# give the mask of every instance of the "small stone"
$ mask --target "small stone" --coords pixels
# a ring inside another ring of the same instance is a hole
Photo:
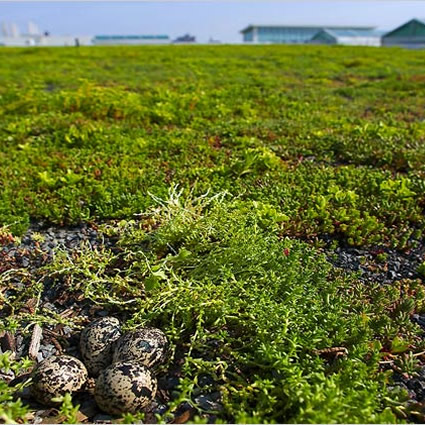
[[[24,339],[22,335],[17,335],[15,341],[15,349],[17,357],[21,357],[25,354],[24,353],[26,347],[24,343]]]
[[[105,414],[96,414],[98,415],[94,416],[93,421],[95,423],[112,423],[113,417]]]
[[[211,385],[214,383],[214,379],[209,375],[205,374],[206,375],[201,375],[199,378],[198,383],[200,387],[204,387],[210,385]]]
[[[15,378],[15,373],[11,370],[7,371],[7,373],[4,369],[0,369],[0,380],[4,380],[5,382],[9,382]]]
[[[48,302],[47,302],[43,304],[44,309],[46,309],[54,312],[58,312],[57,308],[52,304]]]
[[[155,414],[163,415],[167,410],[168,409],[167,405],[163,404],[159,404],[151,411]]]
[[[394,280],[397,276],[397,274],[392,270],[388,272],[388,276],[389,274],[390,279]]]
[[[200,395],[194,399],[195,403],[198,404],[201,409],[209,411],[215,410],[214,411],[220,410],[222,409],[222,405],[213,400],[212,401],[211,395]]]

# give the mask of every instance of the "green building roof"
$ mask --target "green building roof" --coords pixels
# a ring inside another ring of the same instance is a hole
[[[400,37],[405,38],[412,38],[419,37],[421,38],[425,37],[425,19],[419,19],[415,18],[385,34],[382,38],[396,38]]]
[[[142,40],[161,39],[169,39],[169,35],[97,35],[93,38],[96,40]]]

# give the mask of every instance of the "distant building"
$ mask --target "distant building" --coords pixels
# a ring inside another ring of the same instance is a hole
[[[41,32],[38,26],[34,23],[30,21],[27,24],[27,34],[30,35],[37,35],[41,34]]]
[[[382,33],[373,30],[331,29],[326,28],[315,34],[310,41],[311,44],[343,45],[373,46],[378,47],[381,45],[381,39]]]
[[[20,33],[18,26],[14,23],[2,22],[2,36],[5,37],[19,37]]]
[[[18,26],[14,23],[11,23],[9,26],[9,32],[11,37],[19,37],[20,34]]]
[[[37,46],[63,46],[86,45],[90,45],[92,41],[92,36],[51,36],[47,30],[43,34],[34,22],[27,22],[27,33],[20,33],[19,29],[16,24],[3,22],[1,27],[0,46],[20,47]]]
[[[70,46],[83,45],[91,45],[92,41],[92,36],[65,36],[37,35],[24,34],[14,37],[0,37],[0,45],[10,47],[50,47]]]
[[[92,40],[94,45],[130,45],[153,44],[166,44],[170,43],[169,35],[97,35]]]
[[[406,23],[387,33],[382,37],[382,46],[398,46],[408,48],[425,48],[425,19],[412,19]]]
[[[82,36],[74,35],[66,36],[50,35],[47,33],[48,35],[43,34],[40,39],[38,46],[57,46],[55,47],[64,46],[87,46],[92,45],[92,40],[93,36]]]
[[[352,30],[371,31],[375,29],[375,27],[363,26],[289,26],[281,25],[277,26],[263,25],[250,25],[242,30],[243,38],[243,42],[260,43],[274,43],[297,44],[302,44],[307,43],[320,31],[325,29],[332,30]]]
[[[196,41],[196,37],[189,34],[185,34],[185,35],[178,37],[172,42],[174,43],[195,43]]]
[[[9,36],[9,28],[7,23],[6,22],[2,22],[1,26],[2,30],[2,37],[6,37]]]

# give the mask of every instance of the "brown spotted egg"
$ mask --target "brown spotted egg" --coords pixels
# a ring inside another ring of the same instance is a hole
[[[100,409],[109,414],[135,413],[146,407],[155,397],[157,387],[157,383],[155,378],[147,367],[137,362],[126,361],[113,364],[101,372],[96,380],[95,395],[95,399]]]
[[[95,320],[91,323],[82,331],[80,339],[80,349],[83,360],[91,376],[97,376],[99,372],[111,364],[112,360],[112,348],[113,344],[121,335],[120,324],[118,319],[110,317],[106,317]]]
[[[113,362],[128,361],[137,361],[146,366],[153,367],[165,360],[168,347],[168,343],[166,335],[159,329],[155,328],[144,328],[130,332],[120,337],[116,342],[113,354]]]
[[[51,400],[54,398],[62,396],[67,392],[72,393],[81,389],[88,378],[88,374],[85,365],[78,359],[68,355],[62,355],[58,356],[52,356],[39,363],[34,370],[32,376],[32,380],[31,393],[36,400],[43,404],[53,406],[59,404]]]

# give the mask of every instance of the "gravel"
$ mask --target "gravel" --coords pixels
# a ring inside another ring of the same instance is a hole
[[[115,250],[116,240],[104,237],[94,224],[83,224],[71,227],[60,227],[46,226],[41,222],[33,223],[22,238],[13,240],[0,246],[0,273],[22,269],[31,273],[52,261],[58,248],[69,252],[80,247],[82,243],[88,244],[93,249],[104,247]],[[68,310],[77,311],[79,316],[85,316],[88,321],[107,316],[112,313],[103,308],[84,301],[79,301],[72,297],[68,297],[65,290],[47,278],[44,282],[44,288],[40,302],[44,310],[48,310],[57,314],[63,314]],[[78,346],[79,338],[79,332],[66,325],[44,325],[39,349],[36,355],[36,361],[40,362],[53,355],[64,354],[69,354],[81,359]],[[155,414],[162,414],[166,412],[168,402],[172,399],[179,384],[179,379],[181,372],[180,366],[174,366],[166,373],[158,376],[158,394],[147,415],[147,421],[153,423],[157,421]],[[75,395],[75,402],[84,407],[85,403],[93,403],[88,423],[116,423],[116,418],[107,415],[100,411],[92,399],[89,388],[85,392]],[[202,409],[206,411],[217,411],[222,409],[219,393],[211,393],[210,389],[205,388],[205,394],[201,390],[194,401]],[[13,337],[14,348],[17,359],[27,356],[30,342],[30,336],[23,336],[18,330]],[[30,423],[41,423],[44,418],[53,414],[49,409],[42,409],[29,395],[25,398],[31,406],[40,409],[35,411]],[[180,417],[193,416],[195,409],[188,403],[184,403],[176,410],[175,415],[177,423]],[[17,279],[12,281],[12,288],[5,291],[6,297],[13,295],[19,290],[24,289],[24,283]],[[13,372],[5,372],[0,369],[0,379],[10,382],[16,378]],[[201,386],[214,386],[214,381],[210,376],[204,375]],[[214,415],[206,413],[205,417],[209,424],[214,421]],[[0,317],[5,317],[9,313],[0,308]]]
[[[375,246],[367,248],[360,248],[348,246],[340,242],[338,247],[331,249],[334,239],[330,237],[323,237],[322,239],[326,244],[323,250],[327,257],[328,261],[336,267],[341,268],[348,272],[356,272],[360,281],[367,283],[375,282],[381,284],[390,284],[396,281],[404,279],[412,279],[423,278],[418,272],[418,268],[425,260],[425,247],[423,243],[419,241],[410,241],[413,247],[408,250],[403,252],[383,246]]]
[[[97,226],[92,224],[82,224],[77,226],[63,227],[46,227],[43,222],[33,222],[25,234],[21,239],[19,244],[12,242],[0,246],[0,273],[12,268],[28,268],[31,270],[46,264],[51,261],[55,254],[55,250],[60,249],[71,250],[78,247],[83,243],[87,243],[94,249],[103,246],[112,248],[115,241],[110,238],[106,238],[97,230]]]
[[[65,249],[70,251],[87,242],[93,249],[105,247],[115,250],[116,240],[104,237],[97,229],[96,224],[83,224],[71,227],[60,227],[46,226],[41,222],[33,223],[18,245],[12,241],[0,246],[0,274],[8,270],[25,268],[30,272],[50,262],[54,257],[57,249]],[[425,259],[425,246],[416,240],[415,247],[403,252],[381,246],[366,248],[349,247],[339,241],[338,246],[334,249],[335,239],[325,236],[321,238],[324,243],[322,250],[331,264],[348,272],[357,272],[358,279],[366,284],[374,281],[385,286],[402,279],[416,279],[421,277],[417,270]],[[80,357],[78,348],[79,332],[75,333],[70,326],[61,325],[54,328],[43,329],[43,335],[37,357],[38,362],[53,355],[64,353]],[[72,298],[63,304],[57,301],[66,296],[60,288],[54,287],[50,281],[45,281],[45,289],[42,295],[43,308],[59,314],[68,309],[78,309],[78,314],[87,316],[87,320],[109,315],[109,312],[100,307],[93,309],[93,305],[87,305]],[[214,413],[223,409],[219,392],[213,392],[216,383],[212,377],[206,374],[201,376],[194,400],[197,407],[206,412],[205,418],[208,423],[213,423],[215,419]],[[181,371],[179,365],[173,365],[167,373],[158,376],[159,391],[148,418],[155,422],[155,414],[161,414],[166,411],[168,402],[172,399],[178,387]],[[414,377],[394,373],[394,387],[406,389],[412,402],[425,402],[425,365]],[[16,357],[27,356],[30,338],[21,336],[18,331],[14,338]],[[193,417],[195,409],[190,403],[184,402],[175,412],[175,424],[187,416]],[[88,420],[93,423],[115,423],[115,419],[95,409]],[[23,289],[23,284],[17,279],[4,295],[8,296],[17,290]],[[425,330],[425,315],[413,315],[412,320]],[[8,382],[16,377],[11,373],[7,374],[0,370],[0,378]],[[40,410],[34,417],[33,423],[37,423],[46,410]],[[90,398],[89,393],[82,393],[80,403],[84,403]]]
[[[333,248],[335,239],[326,236],[321,239],[326,243],[323,251],[331,264],[349,273],[356,273],[359,280],[365,284],[376,283],[383,285],[389,285],[404,279],[423,279],[418,270],[419,266],[425,261],[425,247],[422,241],[410,241],[412,248],[405,251],[400,251],[383,246],[374,246],[366,248],[351,247],[339,241],[339,246]],[[393,384],[388,389],[405,390],[409,396],[408,404],[416,405],[416,403],[425,404],[425,366],[420,366],[416,373],[410,374],[400,374],[394,368],[394,364],[391,362],[382,367],[385,369],[393,369]],[[425,331],[425,315],[413,314],[411,320],[416,323]],[[409,416],[408,421],[422,423],[425,417]]]

